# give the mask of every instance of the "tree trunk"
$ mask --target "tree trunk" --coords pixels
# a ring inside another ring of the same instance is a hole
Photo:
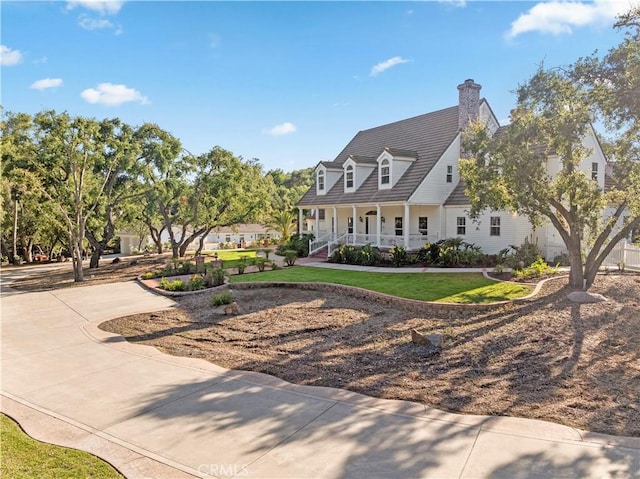
[[[17,247],[18,225],[18,202],[17,198],[14,202],[14,215],[12,245],[12,263],[17,255]]]
[[[103,250],[100,244],[98,246],[94,246],[93,252],[92,252],[90,260],[90,264],[89,268],[91,269],[95,269],[99,267],[99,261],[101,257]]]
[[[570,273],[569,284],[572,289],[577,290],[587,290],[584,279],[584,273],[581,254],[579,250],[577,252],[569,250],[570,262]]]

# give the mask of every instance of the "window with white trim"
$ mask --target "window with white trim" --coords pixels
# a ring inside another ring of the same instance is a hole
[[[403,217],[395,217],[394,223],[395,229],[395,235],[398,236],[403,236]]]
[[[389,160],[385,159],[380,164],[380,185],[390,185],[390,164]]]
[[[490,236],[500,236],[500,231],[501,221],[500,217],[491,217],[490,220]]]
[[[347,229],[349,234],[352,234],[353,232],[353,217],[348,217],[347,224]]]
[[[346,167],[345,172],[345,189],[353,189],[354,185],[354,169],[352,165],[350,165]]]
[[[453,179],[453,166],[451,165],[447,165],[446,182],[448,183],[452,183]]]
[[[317,176],[317,187],[319,192],[324,192],[325,188],[325,175],[324,171],[318,171]]]
[[[457,217],[457,235],[465,235],[466,233],[466,217]]]
[[[318,209],[318,219],[321,220],[325,220],[325,209]]]
[[[428,217],[419,217],[418,220],[418,228],[419,232],[423,235],[427,235],[428,233]]]
[[[593,162],[592,165],[591,176],[592,180],[598,181],[598,164],[597,162]]]

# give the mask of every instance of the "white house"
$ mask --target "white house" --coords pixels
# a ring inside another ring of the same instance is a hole
[[[233,227],[222,227],[214,229],[207,235],[204,245],[204,250],[213,250],[221,248],[222,246],[231,244],[235,246],[242,245],[248,246],[252,244],[263,246],[265,240],[274,239],[278,239],[281,235],[277,231],[267,228],[260,224],[240,224]],[[150,237],[145,237],[141,240],[139,236],[133,233],[126,231],[122,231],[118,233],[120,240],[121,253],[128,256],[138,249],[142,249],[147,245],[154,245]],[[170,240],[168,231],[163,231],[161,235],[161,241],[167,244]],[[198,240],[194,240],[188,248],[189,251],[195,251],[198,246]],[[174,235],[179,238],[182,233],[180,227],[174,227]],[[191,235],[190,230],[186,234]]]
[[[461,156],[461,133],[472,120],[481,119],[493,135],[501,128],[486,99],[480,97],[481,86],[470,79],[458,86],[459,100],[456,106],[358,132],[333,161],[319,163],[315,170],[315,182],[298,204],[300,211],[300,228],[303,229],[303,209],[315,209],[313,231],[317,240],[312,244],[311,253],[329,244],[344,243],[359,245],[370,244],[383,248],[401,245],[409,249],[421,248],[427,241],[432,242],[446,238],[459,237],[482,248],[486,253],[493,254],[512,245],[521,245],[526,239],[536,243],[549,260],[564,250],[561,240],[551,225],[534,230],[527,218],[505,211],[486,212],[476,223],[467,215],[470,205],[458,172],[458,161]],[[580,167],[604,188],[606,160],[594,131],[592,129],[583,141],[591,153]],[[551,176],[559,167],[559,157],[548,157],[547,168]]]

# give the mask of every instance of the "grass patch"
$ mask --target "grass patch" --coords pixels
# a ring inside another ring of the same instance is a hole
[[[218,259],[222,261],[224,268],[237,268],[240,261],[244,258],[251,262],[257,257],[258,250],[217,250],[215,251],[208,251],[204,252],[208,257],[209,259],[213,259],[214,254],[218,253]]]
[[[34,478],[45,479],[76,478],[124,478],[113,467],[106,462],[88,453],[81,451],[49,444],[38,441],[25,434],[16,423],[4,414],[0,414],[0,429],[2,440],[2,458],[0,468],[0,476],[4,478],[21,479],[30,479]]]
[[[497,282],[487,279],[480,273],[381,273],[337,270],[299,266],[274,271],[230,277],[231,283],[248,282],[321,282],[353,286],[404,298],[431,301],[461,303],[486,303],[509,300],[524,297],[532,291],[532,286]]]

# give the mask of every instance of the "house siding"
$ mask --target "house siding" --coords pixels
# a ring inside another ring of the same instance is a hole
[[[460,156],[460,135],[458,135],[445,151],[440,159],[421,183],[409,200],[412,204],[443,204],[460,180],[457,166]],[[453,168],[453,176],[451,184],[446,182],[447,168],[450,164]]]
[[[536,238],[532,236],[533,230],[527,218],[504,211],[482,213],[477,222],[472,221],[468,215],[468,207],[446,207],[445,238],[461,237],[466,243],[472,243],[482,248],[482,251],[488,254],[495,254],[512,245],[520,245],[526,240],[532,241]],[[491,224],[490,217],[500,217],[500,236],[493,236],[490,233]],[[457,232],[457,217],[466,217],[466,234],[460,236]]]

